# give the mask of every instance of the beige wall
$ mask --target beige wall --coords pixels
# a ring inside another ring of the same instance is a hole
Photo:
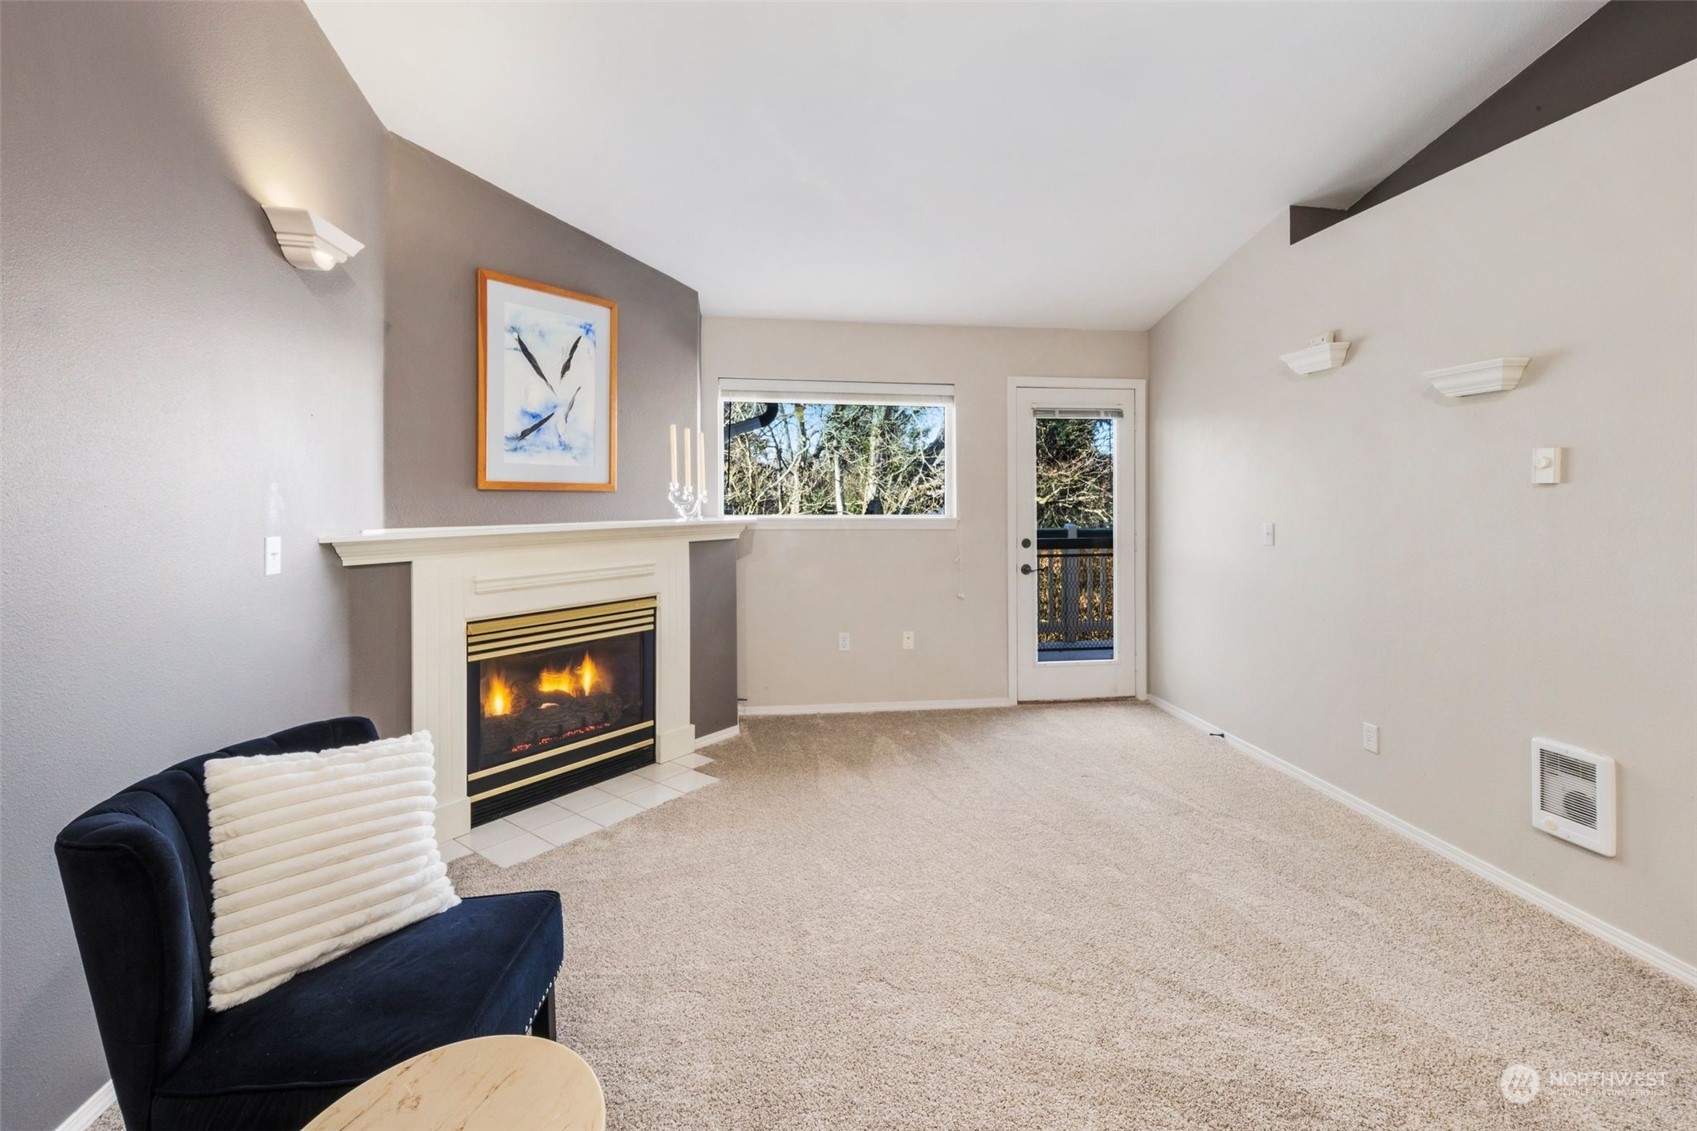
[[[1151,538],[1152,692],[1689,962],[1697,959],[1697,709],[1697,178],[1697,64],[1689,64],[1532,135],[1291,248],[1281,217],[1157,325],[1152,335]],[[1531,829],[1528,741],[1536,734],[1611,754],[1620,761],[1620,855],[1606,860]],[[1502,355],[1532,355],[1522,387],[1510,393],[1446,401],[1423,382],[1421,371]],[[1300,379],[1282,368],[1277,356],[1328,328],[1354,342],[1345,368]],[[1569,449],[1569,482],[1553,488],[1529,485],[1531,449],[1549,444]],[[1362,721],[1382,726],[1381,755],[1360,750]],[[1277,546],[1261,546],[1261,523],[1277,522]]]
[[[1145,333],[1057,331],[708,318],[703,323],[704,420],[716,419],[716,384],[722,378],[943,382],[956,385],[959,526],[953,530],[756,530],[742,539],[739,572],[740,692],[752,707],[1005,698],[1007,689],[1007,583],[1010,558],[1007,515],[1006,402],[1009,376],[1142,378],[1148,370]],[[901,651],[901,632],[915,630],[916,650]],[[840,631],[852,633],[852,651],[836,650]]]

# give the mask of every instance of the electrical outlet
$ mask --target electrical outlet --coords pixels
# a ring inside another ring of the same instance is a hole
[[[282,571],[282,538],[278,536],[267,536],[264,540],[265,549],[264,558],[264,575],[279,575]]]
[[[1362,745],[1364,750],[1375,754],[1379,754],[1379,728],[1376,724],[1368,723],[1363,723],[1362,730]]]
[[[913,630],[905,630],[902,635],[902,650],[914,650],[915,646],[915,634]]]
[[[840,632],[838,635],[838,650],[845,652],[850,650],[851,646],[850,632]]]

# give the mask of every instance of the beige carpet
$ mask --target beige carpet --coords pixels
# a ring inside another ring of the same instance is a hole
[[[565,898],[567,959],[560,986],[561,1038],[591,1061],[605,1085],[612,1131],[711,1128],[1697,1128],[1697,995],[1148,706],[1098,704],[965,712],[752,719],[743,738],[711,748],[720,783],[504,871],[473,857],[454,864],[454,882],[466,894],[552,886]],[[1666,1072],[1667,1086],[1619,1090],[1550,1083],[1524,1108],[1504,1101],[1498,1079],[1511,1061],[1556,1072]]]

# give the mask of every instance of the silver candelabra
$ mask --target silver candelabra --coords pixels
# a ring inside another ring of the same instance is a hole
[[[671,504],[678,514],[680,521],[700,518],[703,504],[702,492],[696,486],[674,482],[669,485],[668,498]]]

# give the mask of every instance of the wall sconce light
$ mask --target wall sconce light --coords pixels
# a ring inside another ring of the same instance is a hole
[[[302,270],[329,271],[361,251],[364,245],[333,225],[307,210],[298,208],[266,207],[265,212],[275,231],[279,246],[288,262]]]
[[[1281,355],[1281,359],[1295,374],[1304,375],[1341,366],[1351,343],[1335,341],[1335,333],[1330,331],[1314,338],[1302,349]]]
[[[1437,391],[1448,397],[1459,397],[1507,391],[1516,388],[1530,359],[1523,357],[1493,359],[1424,372],[1423,375]]]

